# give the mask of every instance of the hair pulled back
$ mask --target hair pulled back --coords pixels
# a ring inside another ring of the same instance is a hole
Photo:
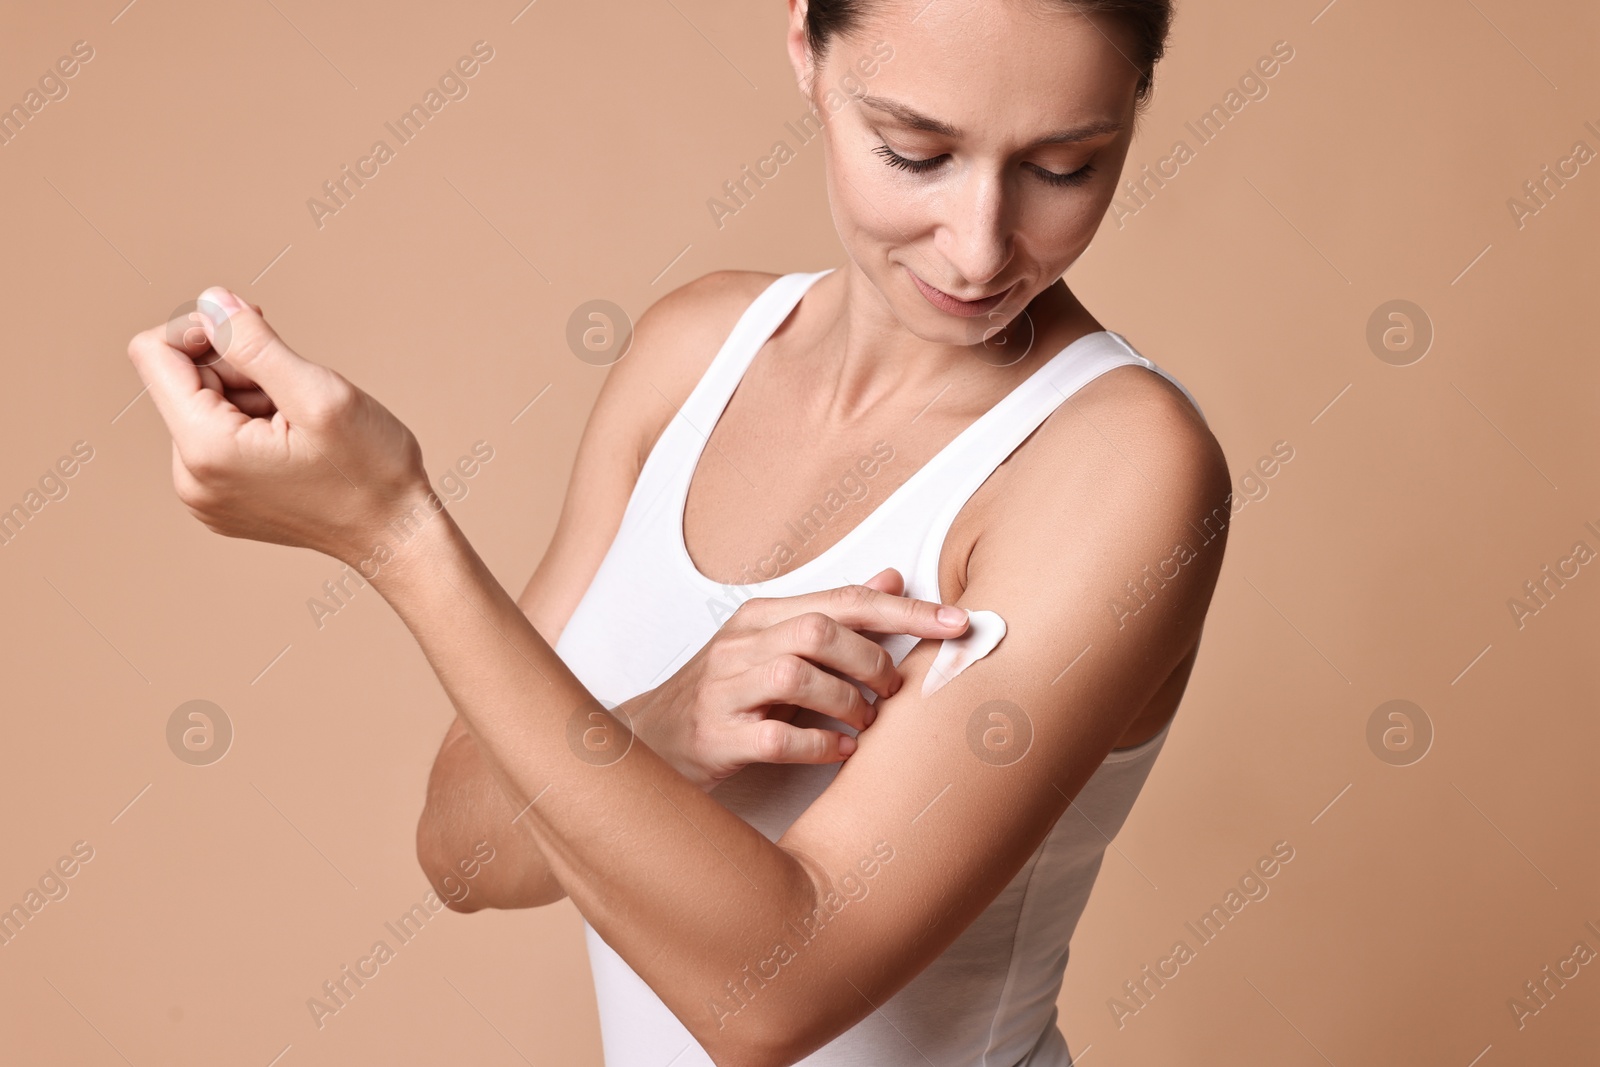
[[[1154,67],[1164,54],[1173,14],[1172,0],[1048,0],[1087,14],[1104,15],[1119,21],[1130,33],[1134,42],[1133,52],[1125,57],[1141,72],[1135,93],[1136,108],[1142,108],[1149,98],[1153,82]],[[806,17],[807,41],[815,63],[821,65],[829,42],[834,36],[845,36],[860,29],[866,17],[868,5],[862,0],[809,0]]]

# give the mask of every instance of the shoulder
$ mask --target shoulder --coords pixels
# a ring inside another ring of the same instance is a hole
[[[1226,457],[1211,428],[1181,388],[1158,371],[1136,363],[1115,367],[1089,382],[1072,397],[1074,419],[1052,419],[1057,425],[1046,430],[1046,438],[1058,446],[1075,442],[1066,439],[1087,434],[1105,438],[1127,460],[1122,466],[1126,475],[1154,477],[1158,474],[1179,478],[1202,489],[1219,489],[1226,494],[1230,481]]]
[[[1146,490],[1179,504],[1198,498],[1227,495],[1231,480],[1225,455],[1211,428],[1181,388],[1159,372],[1132,362],[1104,372],[1078,390],[1040,426],[1029,466],[1041,471],[1071,462],[1106,492]],[[1088,455],[1097,459],[1085,468],[1081,461]]]
[[[677,287],[652,303],[634,324],[634,337],[627,354],[612,367],[606,385],[627,395],[636,409],[641,464],[672,417],[696,385],[747,307],[781,275],[761,271],[717,270]]]
[[[581,437],[555,533],[519,602],[549,642],[556,643],[615,537],[648,453],[705,370],[745,307],[776,276],[755,272],[717,270],[660,296],[633,324],[633,337],[622,357],[609,365]]]
[[[1090,553],[1120,545],[1145,554],[1168,550],[1176,541],[1227,534],[1231,477],[1224,451],[1206,422],[1181,389],[1163,375],[1140,364],[1126,364],[1104,372],[1071,395],[1039,427],[1007,463],[1007,476],[973,552],[972,565],[1014,558],[1013,548],[1028,554],[1065,543]],[[1208,553],[1219,567],[1221,552]]]

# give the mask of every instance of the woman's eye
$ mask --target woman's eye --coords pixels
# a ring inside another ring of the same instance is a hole
[[[1082,184],[1096,171],[1091,164],[1086,164],[1077,170],[1067,174],[1063,174],[1039,168],[1034,169],[1042,179],[1053,185],[1064,186],[1072,186]]]
[[[873,150],[885,159],[888,165],[914,172],[921,172],[932,169],[944,156],[936,156],[926,160],[911,160],[893,151],[887,144],[882,144]]]
[[[933,169],[944,160],[945,154],[921,160],[907,158],[894,151],[886,144],[881,144],[873,151],[883,158],[887,165],[915,173],[922,173]],[[1036,174],[1047,183],[1056,186],[1074,186],[1084,183],[1094,172],[1094,166],[1087,164],[1072,173],[1063,174],[1030,164]]]

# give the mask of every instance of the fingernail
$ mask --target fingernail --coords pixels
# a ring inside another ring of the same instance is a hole
[[[950,606],[941,606],[936,613],[939,621],[948,625],[959,625],[967,622],[968,614],[966,610],[958,607]]]
[[[202,292],[197,303],[214,325],[218,325],[245,307],[244,303],[228,289],[218,286],[212,286]],[[217,311],[222,312],[219,317]]]

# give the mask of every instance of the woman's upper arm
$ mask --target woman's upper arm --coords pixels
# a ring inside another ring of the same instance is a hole
[[[1198,636],[1220,570],[1226,526],[1208,544],[1197,532],[1227,518],[1228,471],[1214,440],[1172,399],[1123,419],[1085,397],[1052,423],[1007,488],[1006,504],[981,534],[958,606],[996,610],[1008,627],[995,650],[927,697],[920,690],[939,642],[924,639],[899,664],[905,681],[898,693],[879,700],[880,715],[832,782],[776,841],[812,873],[825,928],[786,964],[788,986],[807,995],[766,1001],[773,1062],[793,1062],[847,1029],[892,996],[942,952],[1015,875]],[[1163,587],[1124,629],[1105,608],[1126,582],[1167,559]]]
[[[770,275],[740,271],[716,271],[679,287],[652,304],[638,319],[628,354],[610,366],[582,435],[557,525],[550,543],[517,602],[541,635],[554,647],[597,570],[617,532],[644,461],[662,431],[705,370],[745,306]]]

